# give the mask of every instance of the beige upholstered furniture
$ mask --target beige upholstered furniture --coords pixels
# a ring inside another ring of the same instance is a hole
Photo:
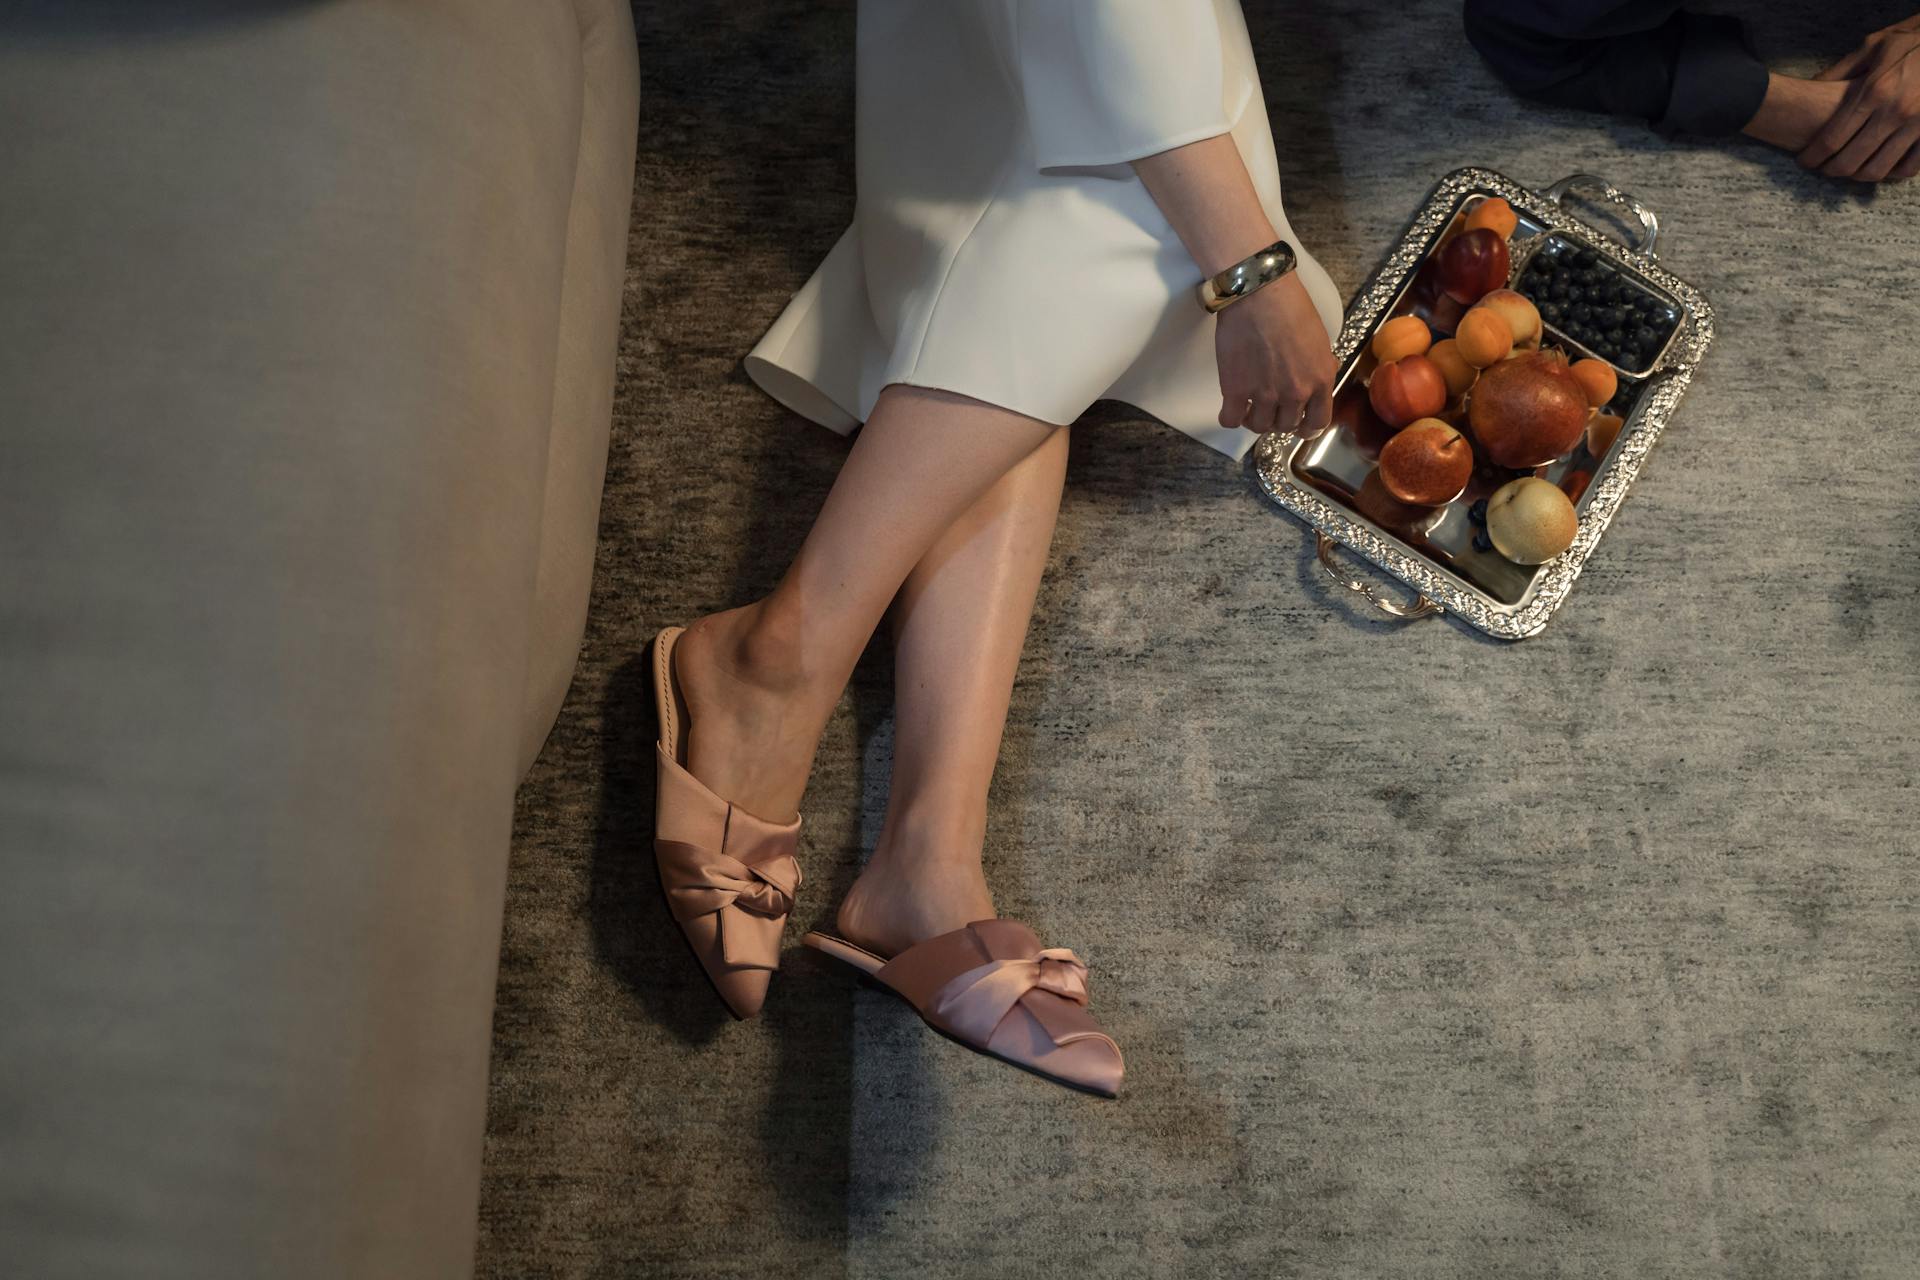
[[[471,1270],[493,987],[514,788],[560,706],[583,626],[610,412],[637,123],[638,63],[626,0],[19,0],[0,6],[0,1113],[0,1275],[44,1277],[443,1277]]]

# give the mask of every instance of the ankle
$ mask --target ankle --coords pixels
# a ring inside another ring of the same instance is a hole
[[[704,618],[695,624],[695,629],[705,633],[712,665],[734,682],[749,689],[790,699],[806,694],[811,684],[802,657],[799,623],[795,611],[770,598]]]
[[[891,800],[885,821],[869,862],[869,868],[878,865],[882,871],[981,866],[986,822],[984,805],[904,803]]]

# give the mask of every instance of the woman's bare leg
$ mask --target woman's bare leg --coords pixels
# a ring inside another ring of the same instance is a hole
[[[989,786],[995,768],[1019,659],[1054,530],[1066,467],[1068,432],[1062,428],[1019,463],[950,527],[912,570],[894,607],[896,705],[892,780],[886,817],[873,855],[838,912],[842,934],[889,956],[916,942],[995,914],[981,866]]]
[[[895,385],[884,389],[793,563],[774,591],[762,601],[697,620],[679,644],[676,665],[691,716],[688,768],[708,789],[764,819],[781,822],[797,811],[820,735],[864,647],[909,573],[947,529],[1014,467],[1061,428],[952,393]]]

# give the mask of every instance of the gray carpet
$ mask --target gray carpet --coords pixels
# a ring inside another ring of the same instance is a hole
[[[1215,453],[1122,409],[1102,407],[1076,433],[1070,488],[996,783],[988,872],[1003,907],[1093,962],[1096,1008],[1128,1051],[1127,1095],[1115,1104],[1071,1094],[927,1035],[910,1013],[805,952],[791,955],[760,1021],[723,1017],[661,909],[649,861],[652,724],[640,659],[654,628],[763,592],[804,532],[845,445],[783,412],[743,379],[737,361],[837,236],[852,210],[850,4],[639,5],[646,92],[617,417],[591,626],[572,698],[521,798],[499,994],[480,1271],[495,1277],[727,1276],[1910,1277],[1920,1272],[1920,924],[1914,916],[1920,433],[1913,420],[1920,291],[1920,203],[1912,187],[1865,193],[1810,176],[1757,146],[1695,146],[1510,100],[1465,48],[1452,3],[1250,5],[1295,225],[1346,291],[1359,284],[1439,174],[1470,162],[1540,185],[1576,169],[1604,173],[1656,205],[1671,229],[1663,258],[1718,307],[1720,333],[1706,367],[1581,580],[1544,635],[1514,647],[1440,621],[1387,625],[1335,596],[1313,571],[1310,538]],[[886,653],[875,647],[827,735],[808,803],[799,930],[828,918],[881,819],[890,739]],[[1774,3],[1750,6],[1763,53],[1803,70],[1912,7]]]

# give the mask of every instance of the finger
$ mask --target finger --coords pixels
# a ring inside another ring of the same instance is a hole
[[[1330,387],[1323,386],[1316,391],[1307,403],[1300,431],[1306,438],[1314,438],[1327,429],[1331,420],[1331,400]]]
[[[1856,169],[1853,175],[1859,181],[1879,183],[1887,179],[1920,139],[1920,126],[1909,126],[1891,134],[1871,156]]]
[[[1897,164],[1889,174],[1887,180],[1893,182],[1903,182],[1920,173],[1920,143],[1916,143],[1908,152],[1905,158]]]
[[[1279,414],[1284,411],[1285,405],[1270,395],[1257,395],[1246,423],[1248,429],[1264,434],[1279,429],[1284,430],[1288,425],[1286,421],[1279,419]]]
[[[1871,51],[1867,46],[1863,45],[1846,55],[1831,66],[1812,76],[1814,80],[1827,81],[1851,79],[1870,56]]]
[[[1857,177],[1860,170],[1899,127],[1899,122],[1888,113],[1876,112],[1845,146],[1821,167],[1820,171],[1828,177]]]
[[[1220,426],[1227,428],[1239,427],[1245,422],[1252,405],[1251,399],[1243,394],[1235,392],[1224,392],[1222,406],[1218,419]]]
[[[1302,429],[1302,418],[1305,405],[1303,401],[1291,398],[1284,398],[1277,401],[1272,429],[1280,432],[1299,433]]]
[[[1871,116],[1871,110],[1864,106],[1850,106],[1846,99],[1796,157],[1804,168],[1818,169],[1847,145]],[[1856,92],[1850,89],[1849,98]]]

